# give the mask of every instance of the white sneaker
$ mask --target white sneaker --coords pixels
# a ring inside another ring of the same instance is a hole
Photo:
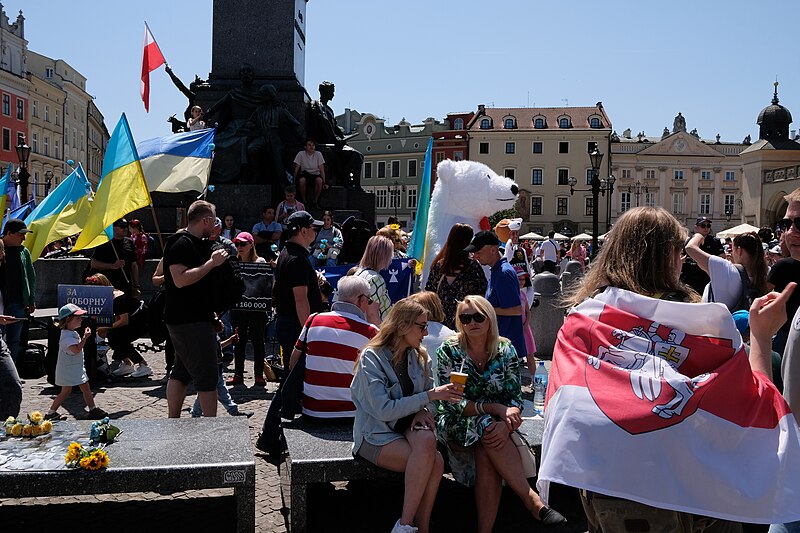
[[[416,533],[418,530],[418,528],[410,525],[401,525],[399,518],[393,528],[391,533]]]
[[[116,370],[112,371],[112,375],[117,376],[124,376],[133,373],[135,369],[133,365],[122,362]]]
[[[152,369],[147,365],[143,363],[140,363],[137,369],[131,373],[131,377],[136,378],[143,377],[147,377],[153,375]]]

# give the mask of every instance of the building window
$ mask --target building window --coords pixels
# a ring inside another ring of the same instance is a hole
[[[557,205],[556,214],[559,216],[567,216],[569,211],[568,206],[568,201],[569,201],[568,197],[556,197]]]
[[[389,208],[401,208],[401,187],[392,187],[390,191],[389,200]]]
[[[376,209],[383,209],[387,208],[388,202],[388,193],[387,189],[383,188],[379,188],[375,190],[376,205]]]
[[[622,178],[625,179],[631,179],[631,169],[623,169],[622,172]]]
[[[481,120],[480,125],[480,129],[490,129],[491,125],[491,123],[490,119],[486,118],[485,118]]]
[[[598,129],[602,127],[602,125],[600,119],[596,117],[592,117],[590,121],[590,126],[591,128]]]
[[[700,215],[707,215],[711,213],[711,194],[700,194]]]
[[[410,177],[416,177],[417,175],[417,160],[413,159],[409,159],[407,163],[407,176]]]
[[[542,204],[543,198],[540,196],[535,196],[530,198],[530,215],[542,215]]]
[[[725,181],[735,181],[736,177],[735,171],[725,171]]]
[[[559,144],[559,154],[568,154],[569,152],[569,142],[567,141],[560,141]]]
[[[44,138],[44,156],[49,157],[50,153],[49,152],[49,139],[46,135]]]
[[[2,128],[2,149],[5,151],[10,151],[11,147],[11,143],[10,138],[11,134],[11,130],[7,128]]]
[[[648,169],[647,171],[646,169],[646,176],[645,174],[646,179],[656,179],[656,170],[652,169]]]
[[[598,149],[598,143],[595,141],[591,141],[587,142],[587,153],[591,154],[594,151]]]
[[[545,127],[545,122],[544,118],[538,117],[534,120],[534,128],[537,129],[544,129]]]
[[[624,191],[620,193],[620,207],[619,212],[622,213],[630,209],[631,207],[631,192]]]
[[[514,180],[515,178],[515,169],[511,168],[508,168],[504,169],[504,176],[507,178]]]
[[[24,144],[26,143],[25,134],[22,132],[17,131],[17,142],[15,146],[17,145]]]
[[[437,152],[435,158],[437,164],[441,162],[445,159],[445,155],[444,152]]]
[[[541,142],[533,142],[533,146],[532,151],[535,154],[542,154],[543,152],[543,143]]]
[[[60,125],[60,112],[57,110],[56,109],[55,116],[55,125]],[[49,122],[49,118],[45,120],[48,120]],[[47,112],[47,107],[46,110]]]
[[[557,184],[560,185],[568,185],[568,179],[569,169],[563,168],[557,170]]]
[[[461,118],[456,118],[454,122],[454,129],[457,130],[463,130],[464,128],[464,120]]]
[[[18,98],[16,99],[17,107],[17,119],[20,120],[25,120],[24,106],[24,102],[22,99]]]
[[[10,116],[10,96],[7,94],[3,94],[2,99],[2,111],[3,115]]]
[[[731,213],[733,216],[735,213],[735,194],[724,194],[724,213]]]
[[[656,205],[656,200],[655,196],[656,196],[654,192],[646,192],[644,198],[645,198],[644,205],[647,207],[655,207]]]
[[[38,118],[38,102],[37,100],[33,100],[32,107],[32,113],[34,118]]]
[[[489,142],[480,142],[479,145],[479,154],[489,154]]]
[[[372,174],[372,162],[365,162],[364,165],[363,173],[363,177],[366,179],[370,179],[373,177]]]
[[[504,121],[504,128],[507,129],[514,129],[515,127],[515,120],[512,118],[506,118]]]
[[[416,209],[417,207],[418,195],[417,186],[409,186],[407,189],[407,208],[412,209]]]
[[[570,119],[566,117],[563,117],[559,119],[559,128],[566,129],[566,128],[570,128]]]
[[[60,159],[60,148],[58,139],[54,139],[54,156],[56,159]]]
[[[531,185],[543,185],[543,170],[540,168],[533,168],[531,176]]]
[[[391,176],[392,178],[396,178],[400,177],[400,161],[396,160],[392,161],[391,162]]]
[[[684,171],[682,170],[674,170],[674,179],[679,180],[683,180],[684,178]]]
[[[586,170],[586,183],[587,185],[591,185],[592,179],[594,175],[594,170],[590,168]]]
[[[463,152],[461,151],[455,151],[454,154],[454,160],[457,161],[461,161],[464,159]]]
[[[591,216],[593,213],[593,199],[592,197],[588,197],[586,198],[585,199],[585,216]]]
[[[50,79],[52,78],[54,73],[54,69],[51,67],[46,67],[45,70],[45,77],[46,79]]]
[[[506,142],[505,145],[505,153],[508,154],[514,154],[515,152],[515,142]]]
[[[38,153],[38,135],[35,131],[31,134],[32,138],[31,151],[34,153]]]
[[[672,192],[672,210],[674,214],[683,214],[685,210],[685,193],[681,192]]]
[[[711,171],[701,171],[700,175],[700,179],[703,180],[711,180],[712,178]]]
[[[386,178],[386,162],[382,161],[380,161],[379,163],[378,161],[377,172],[377,178],[382,179],[382,178]]]

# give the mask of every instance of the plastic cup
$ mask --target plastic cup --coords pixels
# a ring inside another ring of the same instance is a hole
[[[456,384],[458,389],[463,392],[467,381],[467,373],[452,371],[450,374],[450,382]]]

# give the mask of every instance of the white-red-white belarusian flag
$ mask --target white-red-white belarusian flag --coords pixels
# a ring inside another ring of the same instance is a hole
[[[619,289],[609,289],[572,309],[558,335],[548,387],[539,487],[545,498],[551,481],[662,508],[751,523],[782,523],[800,520],[800,429],[786,402],[766,376],[752,371],[740,336],[727,309],[721,304],[691,304],[652,299]]]
[[[149,73],[165,63],[165,59],[152,34],[146,22],[145,23],[145,29],[143,51],[143,56],[140,92],[146,112],[149,112],[149,100],[150,86]]]

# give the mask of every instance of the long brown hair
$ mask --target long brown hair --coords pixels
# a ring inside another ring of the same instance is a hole
[[[443,275],[451,274],[464,268],[469,260],[469,253],[463,250],[470,244],[474,234],[473,228],[467,224],[457,223],[451,228],[444,246],[434,259],[431,265],[431,269],[435,265],[439,264]]]
[[[747,269],[752,278],[753,287],[757,290],[760,297],[768,292],[767,281],[767,271],[768,269],[761,240],[754,232],[741,234],[736,236],[733,241],[733,246],[737,247],[746,252],[749,259],[749,264],[743,264]]]
[[[661,207],[637,207],[624,212],[607,236],[604,244],[582,282],[572,294],[567,295],[565,303],[570,306],[576,305],[608,286],[615,287],[648,296],[655,296],[665,292],[684,292],[691,301],[700,302],[700,296],[679,280],[680,270],[676,268],[675,260],[685,242],[687,231],[673,215]]]
[[[392,306],[381,324],[379,332],[368,342],[360,354],[367,348],[372,348],[376,349],[389,348],[392,353],[391,361],[394,366],[400,361],[404,354],[400,347],[404,336],[413,327],[417,327],[414,323],[422,316],[427,317],[427,312],[422,305],[412,299],[406,298],[399,301]],[[426,362],[428,355],[424,347],[420,346],[417,350],[417,358],[419,363],[423,368],[426,375],[428,371]],[[356,362],[356,370],[358,367],[358,362]]]

